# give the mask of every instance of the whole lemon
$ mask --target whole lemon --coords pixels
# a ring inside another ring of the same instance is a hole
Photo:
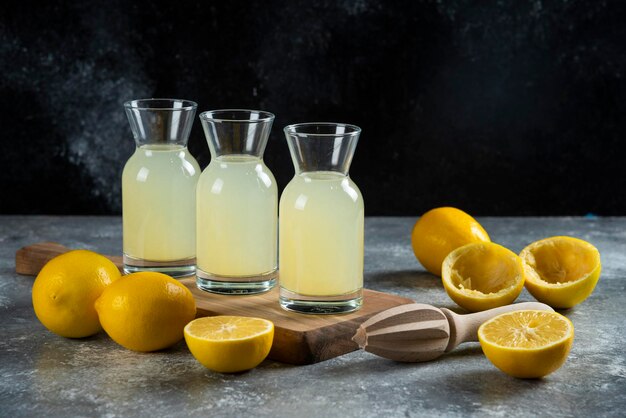
[[[139,272],[125,276],[107,288],[96,302],[95,306],[100,318],[100,322],[106,332],[114,341],[128,349],[136,351],[147,352],[166,348],[174,344],[182,339],[185,325],[194,319],[196,314],[196,306],[192,293],[182,284],[176,280],[164,274],[155,272]]]
[[[475,219],[466,213],[458,209],[450,207],[443,207],[430,210],[420,217],[414,226],[411,237],[412,246],[415,255],[421,264],[430,272],[441,277],[442,263],[448,254],[457,248],[470,243],[484,241],[491,242],[489,235]]]
[[[94,303],[108,285],[120,278],[121,274],[113,262],[101,255],[87,250],[74,250],[55,257],[46,264],[39,273],[33,285],[32,294],[32,300],[35,313],[40,322],[49,330],[64,337],[79,338],[93,335],[102,329],[97,313],[94,307]]]

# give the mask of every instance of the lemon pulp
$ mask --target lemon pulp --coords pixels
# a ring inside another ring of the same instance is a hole
[[[539,301],[550,305],[556,308],[570,308],[586,299],[593,291],[599,278],[601,270],[600,254],[594,246],[587,242],[576,238],[564,236],[557,236],[544,239],[533,243],[526,247],[520,254],[523,261],[527,279],[526,286],[530,293]]]
[[[493,320],[482,329],[482,334],[485,339],[496,345],[503,347],[529,349],[542,348],[557,343],[562,340],[568,338],[570,331],[570,323],[561,315],[554,315],[541,311],[522,311],[521,313],[513,315],[502,315]]]
[[[489,242],[479,242],[465,245],[451,252],[443,262],[442,271],[442,281],[447,294],[460,306],[471,311],[479,311],[505,305],[513,302],[522,290],[524,282],[524,273],[521,260],[515,253],[497,244]]]
[[[190,322],[186,328],[186,332],[195,337],[210,341],[228,341],[250,339],[266,333],[273,329],[273,324],[269,321],[257,318],[230,316],[217,316],[215,317],[203,318]]]

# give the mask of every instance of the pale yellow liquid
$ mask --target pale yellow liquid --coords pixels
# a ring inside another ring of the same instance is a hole
[[[303,173],[294,177],[284,190],[280,202],[280,230],[279,244],[280,276],[279,281],[282,288],[301,295],[316,296],[325,296],[346,294],[362,288],[363,280],[364,234],[364,205],[360,191],[350,178],[339,173],[327,172]]]
[[[123,215],[123,245],[125,254],[134,258],[153,261],[174,261],[195,257],[195,190],[200,171],[198,164],[186,147],[171,145],[146,145],[138,148],[125,165],[122,177]]]
[[[254,276],[273,272],[277,266],[277,188],[275,178],[261,159],[252,156],[240,155],[228,155],[213,159],[200,177],[197,189],[197,267],[207,273],[220,276]]]

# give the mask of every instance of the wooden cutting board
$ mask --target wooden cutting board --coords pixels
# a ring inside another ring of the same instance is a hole
[[[410,298],[364,289],[364,306],[357,312],[340,315],[305,315],[285,311],[278,305],[278,288],[261,295],[245,296],[229,296],[213,294],[199,290],[195,284],[195,277],[180,280],[192,291],[196,301],[198,317],[220,315],[234,315],[265,318],[272,321],[275,326],[275,338],[269,358],[291,364],[310,364],[325,360],[356,350],[358,347],[351,339],[359,325],[374,314],[392,307],[413,302]],[[46,262],[70,249],[58,243],[47,242],[36,244],[22,248],[16,252],[16,273],[24,275],[36,276]],[[122,270],[122,256],[107,256]]]

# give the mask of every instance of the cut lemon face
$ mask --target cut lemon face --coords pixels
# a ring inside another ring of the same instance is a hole
[[[185,339],[189,349],[194,357],[203,365],[212,370],[223,373],[232,373],[252,369],[261,363],[268,355],[272,346],[274,331],[274,326],[272,322],[265,319],[234,316],[216,316],[196,319],[188,323],[184,330]]]
[[[513,252],[497,244],[489,242],[481,242],[466,245],[451,252],[445,259],[442,266],[442,282],[447,293],[458,305],[470,311],[480,311],[510,304],[519,296],[524,284],[524,274],[521,259]]]
[[[600,254],[594,246],[587,242],[576,238],[564,236],[556,236],[535,242],[526,247],[520,254],[523,261],[526,275],[526,289],[539,301],[545,303],[555,308],[571,308],[586,299],[593,291],[600,277],[601,267]]]
[[[560,368],[566,360],[572,345],[574,337],[574,327],[569,319],[555,312],[543,311],[516,311],[500,315],[482,324],[478,331],[478,337],[483,351],[489,360],[498,368],[509,375],[520,378],[537,378],[545,376]]]

